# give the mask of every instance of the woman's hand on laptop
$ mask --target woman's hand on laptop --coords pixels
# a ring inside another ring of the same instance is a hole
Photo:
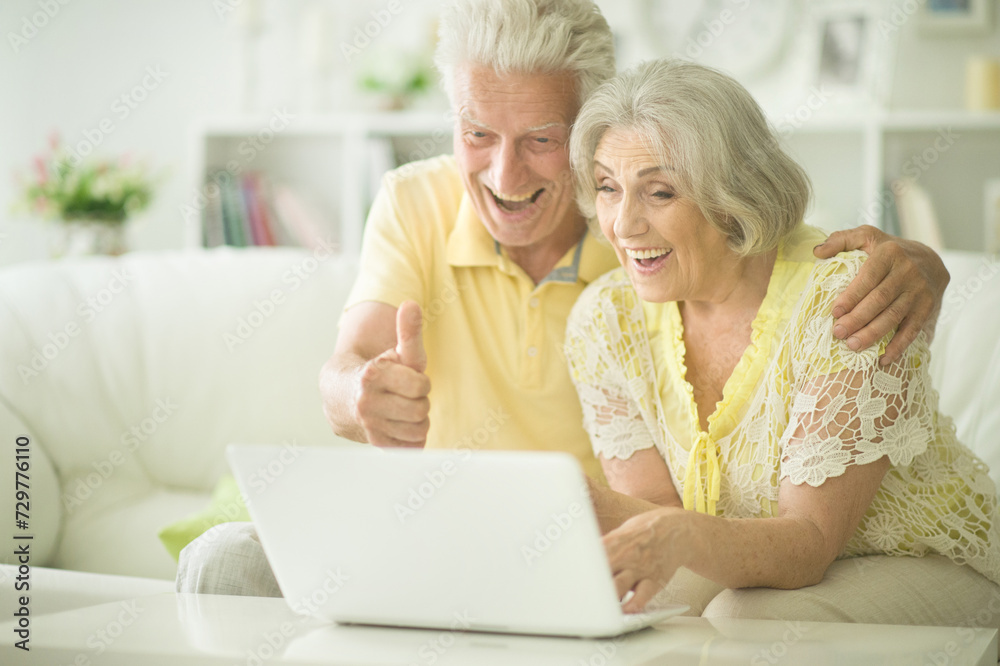
[[[611,567],[618,598],[623,600],[622,610],[627,613],[642,612],[649,601],[669,583],[677,569],[683,565],[684,549],[692,535],[680,533],[686,531],[685,522],[671,519],[677,512],[684,514],[684,509],[677,507],[664,507],[637,515],[626,521],[619,527],[605,535],[603,540]],[[633,592],[630,598],[625,599],[629,591]]]

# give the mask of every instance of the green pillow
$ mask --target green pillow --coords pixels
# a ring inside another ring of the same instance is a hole
[[[173,558],[177,561],[180,552],[183,548],[210,528],[221,523],[239,521],[251,521],[250,517],[245,505],[244,499],[233,476],[227,474],[221,478],[213,492],[212,498],[208,506],[202,510],[164,528],[157,535]]]

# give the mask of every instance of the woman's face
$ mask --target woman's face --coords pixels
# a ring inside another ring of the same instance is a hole
[[[726,297],[727,287],[713,279],[726,265],[738,260],[738,256],[727,247],[727,239],[706,220],[693,200],[679,195],[675,186],[675,173],[671,164],[661,164],[651,155],[638,136],[629,130],[617,129],[605,133],[596,149],[594,174],[597,186],[596,207],[601,230],[613,246],[640,298],[650,302],[694,300],[717,301]]]

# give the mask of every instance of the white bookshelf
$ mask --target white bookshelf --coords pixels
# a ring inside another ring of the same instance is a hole
[[[264,172],[270,179],[290,185],[318,212],[345,254],[356,255],[360,250],[364,221],[382,172],[415,157],[427,157],[451,151],[451,124],[449,116],[443,112],[344,114],[321,116],[299,116],[247,159],[253,145],[249,141],[268,126],[269,118],[243,118],[207,121],[195,133],[195,188],[201,188],[207,171],[224,167],[229,160],[235,160],[243,169]],[[190,230],[187,243],[197,247],[203,242],[199,226]]]
[[[812,178],[816,196],[812,214],[817,223],[830,229],[847,228],[870,222],[868,213],[877,212],[885,189],[890,180],[919,171],[918,183],[931,195],[947,248],[983,251],[990,235],[984,201],[986,180],[1000,178],[1000,112],[972,112],[960,110],[901,110],[862,115],[812,118],[788,135],[786,142],[791,152],[804,166]],[[941,151],[949,134],[955,139]],[[875,221],[881,227],[885,220],[880,216]],[[931,161],[923,162],[925,154]]]
[[[790,132],[782,141],[809,172],[816,193],[809,220],[831,230],[866,223],[884,224],[877,204],[890,180],[900,176],[908,161],[933,149],[940,131],[958,136],[944,151],[937,150],[933,164],[921,172],[918,182],[931,194],[948,248],[982,251],[987,235],[983,191],[987,179],[1000,178],[1000,112],[930,111],[896,111],[862,115],[815,116]],[[317,209],[346,254],[359,253],[364,222],[382,172],[404,162],[451,151],[452,121],[447,111],[299,116],[244,165],[290,185]],[[195,135],[196,185],[200,187],[207,169],[222,167],[228,159],[246,160],[240,153],[241,144],[267,126],[267,119],[243,118],[205,122]],[[201,245],[201,228],[192,228],[188,244]]]

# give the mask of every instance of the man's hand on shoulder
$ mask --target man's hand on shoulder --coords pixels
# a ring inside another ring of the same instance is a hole
[[[884,366],[897,360],[923,329],[932,332],[950,276],[939,256],[933,250],[918,242],[893,237],[871,226],[866,225],[851,230],[834,232],[825,242],[814,249],[814,254],[821,259],[829,258],[843,251],[862,250],[870,255],[857,276],[834,304],[832,315],[835,319],[834,336],[845,340],[851,349],[860,350],[869,347],[891,331],[897,330],[879,363]]]

